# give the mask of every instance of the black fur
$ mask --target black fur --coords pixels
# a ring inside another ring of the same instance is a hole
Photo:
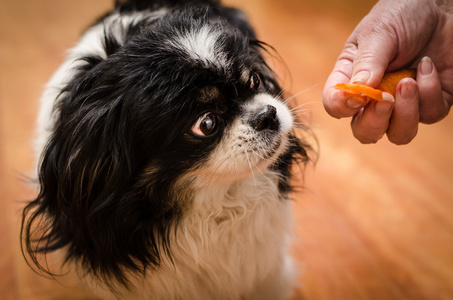
[[[124,29],[126,41],[122,45],[111,32],[106,31],[104,44],[107,59],[94,55],[81,58],[85,63],[66,87],[61,91],[55,110],[57,122],[41,159],[39,170],[40,194],[24,209],[22,225],[22,249],[43,272],[50,272],[38,262],[37,254],[67,248],[66,261],[75,260],[81,263],[86,271],[103,280],[110,286],[112,278],[124,285],[128,285],[126,273],[142,273],[151,268],[158,268],[163,251],[170,253],[170,236],[190,199],[180,199],[191,195],[175,190],[175,181],[182,175],[202,162],[222,138],[221,134],[208,138],[199,138],[190,133],[191,126],[204,111],[213,110],[226,117],[220,126],[226,126],[238,113],[237,106],[256,93],[238,79],[244,66],[260,73],[263,80],[263,89],[277,97],[282,91],[260,53],[264,44],[257,41],[253,31],[239,12],[223,7],[215,1],[149,1],[117,2],[117,10],[125,13],[135,10],[154,9],[167,4],[175,11],[156,21],[143,21]],[[227,69],[215,70],[187,59],[177,50],[163,45],[176,33],[207,24],[222,27],[224,48],[232,65]],[[279,187],[284,194],[290,191],[290,170],[293,162],[297,157],[307,160],[306,147],[295,137],[291,137],[291,146],[274,167],[283,175]],[[199,98],[200,90],[207,86],[216,86],[222,92],[215,100],[207,103],[193,100]]]

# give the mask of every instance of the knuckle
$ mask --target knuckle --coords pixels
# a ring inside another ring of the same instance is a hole
[[[432,124],[438,122],[447,116],[449,111],[448,109],[446,110],[438,110],[426,112],[421,112],[420,117],[420,122],[426,124]]]

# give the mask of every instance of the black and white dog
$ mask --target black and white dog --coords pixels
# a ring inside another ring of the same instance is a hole
[[[37,256],[57,250],[63,251],[66,263],[73,264],[85,279],[104,296],[137,299],[284,299],[290,296],[295,282],[294,266],[288,253],[292,232],[292,211],[289,199],[291,166],[296,159],[307,160],[308,147],[293,135],[295,116],[281,96],[283,92],[261,54],[266,45],[256,40],[254,32],[240,11],[222,6],[216,1],[117,0],[115,9],[97,22],[88,30],[50,81],[43,95],[39,117],[37,147],[40,158],[38,168],[40,194],[24,210],[22,229],[22,246],[24,254],[43,272],[50,272]]]

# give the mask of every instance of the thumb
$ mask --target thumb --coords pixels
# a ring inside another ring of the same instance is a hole
[[[395,56],[397,48],[397,37],[389,32],[388,28],[372,27],[370,26],[377,24],[368,19],[364,19],[358,26],[354,34],[357,50],[352,66],[352,73],[351,82],[364,84],[375,88],[380,82],[389,64]]]

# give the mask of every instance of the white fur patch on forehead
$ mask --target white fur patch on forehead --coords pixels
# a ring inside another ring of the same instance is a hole
[[[196,28],[177,36],[174,40],[170,41],[171,45],[180,49],[187,53],[190,58],[196,61],[200,61],[207,66],[213,65],[220,69],[227,67],[227,60],[225,55],[222,50],[220,37],[221,33],[208,25],[205,25],[200,28]]]

